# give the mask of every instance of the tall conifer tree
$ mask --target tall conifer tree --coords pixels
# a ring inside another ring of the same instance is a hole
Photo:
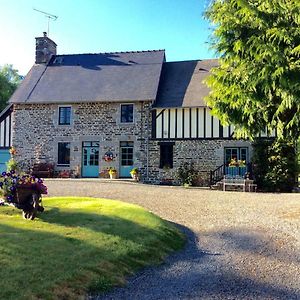
[[[254,138],[262,130],[267,129],[269,133],[276,129],[279,138],[282,138],[295,141],[300,135],[300,0],[213,0],[207,10],[206,16],[214,25],[212,45],[220,58],[220,66],[214,69],[206,82],[211,89],[211,93],[207,98],[207,102],[215,115],[219,117],[223,124],[231,123],[235,125],[236,136]]]

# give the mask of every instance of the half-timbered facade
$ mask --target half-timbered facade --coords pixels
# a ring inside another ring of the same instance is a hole
[[[176,140],[191,139],[207,139],[232,138],[234,131],[234,126],[222,126],[218,118],[212,116],[208,107],[191,107],[187,108],[182,108],[154,109],[153,112],[152,117],[154,121],[153,126],[152,138],[157,140],[172,139]]]
[[[12,122],[12,117],[11,113],[12,111],[12,107],[13,106],[9,105],[1,112],[0,117],[0,171],[1,173],[6,170],[6,164],[10,157],[9,149],[10,149],[12,142],[11,130]]]

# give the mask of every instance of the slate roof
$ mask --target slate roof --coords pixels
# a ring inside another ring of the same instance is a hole
[[[206,60],[183,61],[177,62],[170,62],[164,63],[156,102],[155,101],[154,107],[158,108],[177,107],[196,107],[207,106],[203,99],[209,92],[209,88],[202,82],[209,74],[210,68],[218,66],[218,59],[208,59]]]
[[[121,52],[111,53],[89,54],[63,55],[53,56],[48,65],[36,64],[32,67],[20,86],[10,99],[10,103],[52,103],[101,102],[155,100],[157,92],[162,66],[165,59],[165,54],[164,50],[158,50],[154,51]]]

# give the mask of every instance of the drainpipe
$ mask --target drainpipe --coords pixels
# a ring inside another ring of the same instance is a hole
[[[147,159],[146,166],[146,179],[148,183],[149,179],[149,138],[147,135],[147,150],[146,154],[147,152],[146,156],[147,154],[146,159]]]
[[[144,133],[145,134],[146,134],[146,172],[146,180],[148,183],[149,179],[149,111],[150,107],[149,106],[148,111],[144,109],[144,106],[146,102],[143,101],[141,104],[141,121],[143,124],[143,115],[144,113],[144,117],[148,120],[146,120],[146,129]],[[141,140],[143,140],[143,126],[141,126]],[[147,114],[148,112],[148,116]]]
[[[149,179],[149,119],[150,113],[149,115],[150,106],[149,104],[148,110],[147,114],[148,112],[146,127],[147,136],[146,137],[146,180],[148,183]]]

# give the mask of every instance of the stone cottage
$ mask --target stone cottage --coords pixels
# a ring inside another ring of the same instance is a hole
[[[217,66],[217,60],[207,60],[166,62],[165,50],[86,54],[57,55],[55,43],[45,34],[36,38],[36,48],[35,63],[19,87],[10,100],[10,113],[5,115],[11,122],[10,144],[16,148],[17,152],[16,158],[25,169],[37,162],[53,162],[57,171],[66,170],[81,177],[97,177],[102,174],[109,168],[115,168],[119,177],[129,177],[131,168],[136,167],[141,169],[142,181],[156,183],[176,179],[178,168],[186,162],[192,162],[201,175],[201,184],[208,184],[210,172],[220,167],[226,172],[226,166],[232,158],[249,162],[251,158],[251,147],[250,142],[232,139],[233,126],[223,127],[217,118],[213,117],[203,99],[209,92],[203,81],[212,67]],[[0,141],[4,140],[0,131]]]

